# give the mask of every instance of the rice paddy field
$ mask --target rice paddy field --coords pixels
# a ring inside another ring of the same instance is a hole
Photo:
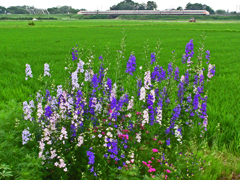
[[[36,21],[34,26],[28,25],[29,21],[0,21],[0,143],[0,164],[9,165],[12,171],[13,179],[26,179],[41,178],[44,173],[41,169],[36,152],[32,152],[29,147],[23,147],[21,143],[21,133],[14,129],[16,118],[22,119],[22,102],[26,100],[30,100],[32,95],[42,88],[43,84],[37,80],[38,76],[43,73],[44,63],[50,63],[51,77],[55,80],[55,84],[58,85],[64,81],[67,74],[65,70],[66,62],[71,61],[72,48],[78,44],[79,47],[84,47],[93,51],[94,60],[93,60],[95,71],[99,66],[98,56],[106,57],[110,75],[115,82],[116,80],[115,72],[118,71],[124,73],[126,69],[126,64],[130,55],[134,53],[136,58],[137,69],[145,64],[146,54],[150,54],[155,51],[159,39],[161,43],[161,51],[156,62],[167,70],[168,63],[173,61],[173,53],[175,58],[175,63],[180,69],[184,67],[181,62],[185,47],[189,40],[193,39],[195,55],[200,47],[200,42],[204,42],[204,51],[209,50],[211,54],[211,63],[216,65],[216,74],[211,83],[207,84],[208,94],[208,102],[207,106],[208,118],[208,130],[204,138],[207,143],[206,149],[202,152],[211,165],[206,171],[206,175],[201,177],[194,177],[197,179],[230,179],[240,173],[240,161],[239,161],[240,149],[240,75],[239,71],[240,67],[240,23],[237,21],[226,22],[202,21],[196,23],[180,22],[117,20],[63,20],[61,21]],[[120,44],[124,36],[126,36],[124,58],[120,61],[116,59],[117,52],[121,49]],[[25,81],[25,65],[30,63],[33,74],[33,79]],[[135,81],[128,81],[123,74],[124,85],[131,93],[131,88],[129,84],[133,85]],[[201,36],[205,36],[204,41]]]

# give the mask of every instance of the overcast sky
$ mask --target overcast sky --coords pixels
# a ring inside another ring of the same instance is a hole
[[[44,9],[52,7],[62,6],[66,5],[71,6],[76,9],[79,9],[84,8],[88,10],[109,10],[110,7],[122,1],[123,0],[0,0],[0,6],[8,7],[11,6],[17,6],[28,5],[33,6],[37,8],[44,8]],[[161,10],[172,8],[176,8],[180,6],[184,8],[188,2],[192,3],[198,3],[205,4],[209,6],[215,10],[220,9],[229,10],[231,13],[231,11],[235,11],[240,12],[240,0],[193,0],[195,1],[189,0],[154,0],[157,4],[158,8],[156,9]],[[141,3],[147,3],[148,0],[133,0],[134,2]]]

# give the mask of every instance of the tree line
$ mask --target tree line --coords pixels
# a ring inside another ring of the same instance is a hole
[[[43,9],[45,10],[36,8],[33,6],[29,6],[23,5],[25,6],[11,6],[7,8],[0,6],[0,14],[38,14],[42,13],[53,14],[67,14],[72,13],[70,14],[75,14],[80,11],[82,10],[83,11],[85,10],[86,12],[86,9],[75,9],[70,6],[52,7],[53,8]]]
[[[114,6],[110,7],[110,10],[152,10],[157,9],[157,5],[156,2],[152,1],[148,1],[147,3],[142,3],[140,4],[135,2],[131,0],[125,0],[121,2],[116,5],[112,5]]]
[[[0,14],[9,14],[7,13],[14,14],[38,14],[42,13],[55,14],[75,14],[80,11],[86,11],[86,9],[75,9],[70,6],[53,7],[45,10],[36,8],[33,6],[29,6],[23,5],[25,6],[11,6],[7,8],[0,6]],[[123,0],[117,4],[110,7],[109,9],[112,10],[156,10],[157,6],[156,2],[152,1],[147,1],[147,3],[139,3],[135,2],[132,0]],[[223,15],[228,13],[230,13],[224,10],[218,10],[214,11],[211,7],[205,4],[197,3],[191,4],[193,3],[188,3],[185,8],[183,8],[179,6],[176,10],[206,10],[211,14],[216,14]],[[236,14],[235,10],[234,12],[231,12],[231,14]],[[176,9],[171,9],[174,10]]]

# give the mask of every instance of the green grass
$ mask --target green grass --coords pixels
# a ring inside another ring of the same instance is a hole
[[[9,144],[3,145],[6,147],[13,146],[12,141],[16,137],[21,135],[17,132],[13,132],[14,124],[14,116],[21,118],[21,106],[15,114],[11,114],[12,110],[10,103],[13,99],[18,104],[31,99],[30,95],[34,94],[42,85],[36,80],[39,75],[43,73],[43,67],[44,63],[50,63],[50,67],[52,71],[52,77],[56,80],[56,84],[61,84],[66,74],[64,70],[65,64],[71,57],[71,50],[77,44],[82,44],[89,48],[94,47],[97,62],[98,56],[103,55],[107,44],[110,48],[109,60],[112,68],[116,66],[116,51],[120,49],[120,45],[123,29],[125,29],[126,39],[126,47],[125,60],[122,65],[122,71],[124,71],[126,61],[133,50],[136,56],[138,67],[144,64],[144,41],[149,45],[149,58],[155,47],[158,39],[162,41],[162,49],[158,63],[161,66],[166,69],[168,64],[171,60],[172,51],[175,51],[177,59],[176,64],[181,67],[181,57],[184,52],[186,43],[193,38],[195,46],[195,52],[197,52],[198,44],[201,35],[204,31],[206,35],[205,46],[205,50],[209,49],[211,52],[211,62],[216,65],[216,75],[208,87],[209,91],[208,107],[209,123],[206,140],[212,151],[222,151],[234,154],[239,156],[240,136],[239,130],[240,128],[239,108],[240,110],[240,97],[239,58],[240,60],[239,42],[240,36],[239,23],[218,23],[214,22],[190,23],[147,21],[102,20],[90,20],[72,21],[41,21],[35,22],[35,26],[28,26],[29,21],[0,21],[0,28],[0,100],[2,103],[0,105],[0,123],[5,129],[1,130],[2,137],[6,138],[4,142]],[[33,72],[34,80],[25,81],[25,63],[30,64]],[[18,144],[16,152],[13,156],[15,159],[12,168],[14,168],[18,162],[17,157],[22,156],[20,150],[21,144]],[[11,164],[6,157],[12,157],[6,154],[5,160],[1,155],[2,163]],[[113,75],[114,70],[108,72]],[[9,134],[9,137],[5,137],[4,134]],[[239,161],[236,169],[239,169]],[[220,157],[221,160],[225,158]],[[20,136],[18,142],[20,142]]]

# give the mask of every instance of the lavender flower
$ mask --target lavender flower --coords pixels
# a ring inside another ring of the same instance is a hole
[[[208,75],[207,75],[210,80],[215,74],[215,66],[211,64],[209,64],[208,69]]]
[[[144,83],[145,90],[146,89],[150,89],[150,87],[149,87],[151,84],[151,73],[152,72],[149,71],[145,72]]]
[[[62,85],[58,85],[60,86],[57,86],[57,97],[59,98],[63,93],[62,89]]]
[[[77,73],[79,70],[82,74],[84,71],[83,67],[85,63],[84,63],[81,59],[77,65],[77,71],[76,69]]]
[[[30,138],[31,134],[28,130],[30,129],[28,128],[26,129],[24,129],[22,133],[22,143],[23,145],[27,143],[30,139],[29,136]]]
[[[28,76],[32,78],[33,77],[30,65],[28,64],[26,64],[26,68],[25,71],[26,75],[25,80],[28,80]]]
[[[136,59],[134,55],[131,55],[129,58],[128,62],[127,63],[127,68],[125,72],[128,73],[133,76],[133,72],[136,71]]]
[[[85,73],[85,81],[89,81],[90,83],[91,79],[91,76],[89,70],[86,70]]]
[[[205,56],[208,61],[205,63],[208,64],[210,60],[210,51],[208,50],[206,51],[207,55]]]
[[[76,70],[75,72],[73,72],[71,76],[72,82],[73,91],[75,89],[79,89],[80,85],[79,87],[78,80],[78,75]]]
[[[45,63],[44,66],[44,76],[51,76],[50,73],[49,64]]]

